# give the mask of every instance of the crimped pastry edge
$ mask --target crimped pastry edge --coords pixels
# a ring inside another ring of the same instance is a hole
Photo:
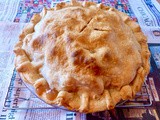
[[[123,13],[118,11],[112,8],[111,10],[114,10],[118,12],[119,14],[124,16],[124,21],[132,30],[134,34],[138,34],[137,39],[140,45],[141,45],[142,51],[141,55],[143,59],[143,66],[141,67],[137,70],[137,74],[133,82],[128,85],[123,86],[120,91],[112,90],[105,90],[103,94],[100,99],[96,100],[89,100],[88,94],[86,93],[81,93],[81,96],[77,96],[66,91],[60,91],[57,95],[56,99],[52,101],[48,100],[46,96],[46,92],[43,92],[39,97],[45,101],[49,104],[56,104],[61,106],[62,105],[71,110],[88,113],[106,110],[113,109],[118,102],[122,99],[124,100],[133,98],[136,93],[140,90],[142,84],[143,84],[145,76],[149,73],[150,65],[149,61],[150,53],[148,49],[147,41],[145,38],[140,36],[144,36],[140,29],[139,25],[129,19],[129,17]],[[21,47],[22,47],[24,37],[28,34],[33,32],[35,24],[39,22],[41,18],[43,18],[44,17],[46,13],[46,9],[44,9],[40,15],[38,14],[34,15],[34,16],[31,21],[28,25],[22,32],[19,38],[19,42],[16,45],[14,51],[16,55],[15,63],[16,69],[19,73],[22,79],[35,87],[35,90],[37,87],[37,80],[41,79],[45,80],[38,72],[34,67],[24,51]],[[67,6],[82,6],[80,5],[86,6],[91,5],[95,5],[97,4],[90,2],[84,2],[81,4],[80,2],[72,1],[71,4],[59,3],[55,8],[55,10],[60,9]],[[106,7],[101,4],[96,5],[100,8],[109,9],[109,7]],[[44,83],[42,82],[38,84],[42,85]],[[76,103],[75,101],[75,97],[77,101]],[[134,26],[136,25],[137,27]]]

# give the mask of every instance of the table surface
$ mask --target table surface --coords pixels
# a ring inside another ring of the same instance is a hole
[[[151,69],[149,74],[147,78],[146,79],[146,83],[149,89],[149,93],[152,97],[152,104],[151,106],[135,108],[130,107],[128,108],[118,108],[118,106],[115,110],[109,111],[105,111],[97,113],[91,114],[87,114],[85,115],[87,120],[94,120],[117,119],[126,119],[130,120],[134,119],[141,120],[159,119],[160,115],[160,99],[159,101],[160,93],[160,38],[160,0],[151,0],[153,1],[147,0],[142,0],[138,2],[140,3],[136,5],[130,0],[92,0],[95,2],[104,4],[115,8],[121,11],[126,13],[135,21],[139,23],[142,29],[147,36],[148,34],[149,41],[148,45],[151,53]],[[43,7],[49,8],[54,6],[55,4],[65,0],[16,0],[19,2],[15,2],[7,0],[4,2],[0,0],[0,13],[4,13],[0,15],[0,30],[8,25],[11,30],[10,24],[14,23],[15,24],[13,29],[22,29],[23,25],[23,23],[28,23],[33,15],[42,11]],[[5,71],[7,71],[9,67],[6,66],[8,66],[5,58],[11,54],[7,51],[1,51],[4,46],[1,44],[4,42],[0,42],[1,43],[0,52],[0,67],[2,67],[3,65],[4,70],[0,69],[0,79],[5,78]],[[6,113],[7,112],[3,110],[3,111],[0,115],[0,119],[9,119],[9,114],[8,116],[6,115],[10,112]],[[18,80],[17,74],[15,70],[11,75],[10,73],[11,79],[9,80],[13,80],[13,78]],[[7,37],[6,33],[5,36],[0,34],[1,37],[2,35],[1,41]],[[154,34],[153,30],[154,31],[158,31],[159,36]],[[8,6],[12,6],[13,9],[11,9],[7,8],[6,3]],[[32,116],[34,116],[35,115],[30,116],[30,119],[38,119]],[[38,114],[33,110],[32,110],[32,114]],[[151,21],[156,21],[157,23],[153,23],[152,25]],[[15,113],[20,113],[22,112],[17,110]],[[6,11],[3,9],[7,9],[6,14],[2,11]],[[139,8],[139,14],[138,12],[135,8]],[[11,47],[9,51],[12,51],[13,48]],[[13,63],[13,57],[12,59],[12,65]],[[17,87],[15,86],[11,86],[15,88]],[[143,98],[147,100],[149,99],[147,98]],[[141,7],[144,5],[146,7]],[[135,0],[135,2],[137,1],[139,0]],[[12,15],[8,15],[12,13]],[[20,28],[19,24],[21,24]],[[12,81],[16,83],[18,82]],[[13,113],[13,111],[9,113]],[[74,119],[76,120],[76,116]],[[66,118],[66,120],[70,120],[68,119]],[[17,34],[18,36],[18,33],[14,33]],[[11,87],[10,85],[9,88]],[[19,119],[21,118],[16,118]],[[60,118],[63,119],[65,118]]]

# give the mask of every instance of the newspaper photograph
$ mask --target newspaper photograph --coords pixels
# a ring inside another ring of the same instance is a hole
[[[148,41],[148,43],[160,43],[160,27],[142,27],[142,30],[147,37]]]

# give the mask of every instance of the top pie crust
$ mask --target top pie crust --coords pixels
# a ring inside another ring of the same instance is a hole
[[[19,37],[19,40],[15,47],[14,51],[16,55],[15,62],[16,69],[24,81],[34,86],[36,92],[39,97],[49,104],[55,104],[60,106],[64,106],[70,110],[73,110],[87,113],[113,109],[118,102],[122,99],[125,100],[133,98],[140,89],[144,81],[145,76],[149,73],[149,61],[150,53],[147,44],[147,40],[137,23],[133,21],[125,14],[113,8],[91,2],[82,2],[72,1],[69,3],[58,3],[54,9],[45,9],[39,14],[35,14],[32,18],[30,22],[23,30]]]

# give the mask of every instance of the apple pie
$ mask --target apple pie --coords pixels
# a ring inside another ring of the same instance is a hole
[[[35,14],[23,30],[19,37],[19,40],[15,46],[14,51],[16,55],[15,60],[15,66],[23,81],[28,83],[33,86],[39,98],[43,99],[47,104],[62,106],[70,110],[88,113],[113,109],[120,100],[126,100],[134,98],[135,94],[140,90],[146,76],[149,72],[150,66],[149,60],[150,54],[147,43],[147,39],[141,30],[140,26],[124,13],[121,12],[115,9],[104,5],[91,2],[79,2],[74,0],[68,3],[58,3],[54,8],[48,9],[44,8],[40,14]]]

